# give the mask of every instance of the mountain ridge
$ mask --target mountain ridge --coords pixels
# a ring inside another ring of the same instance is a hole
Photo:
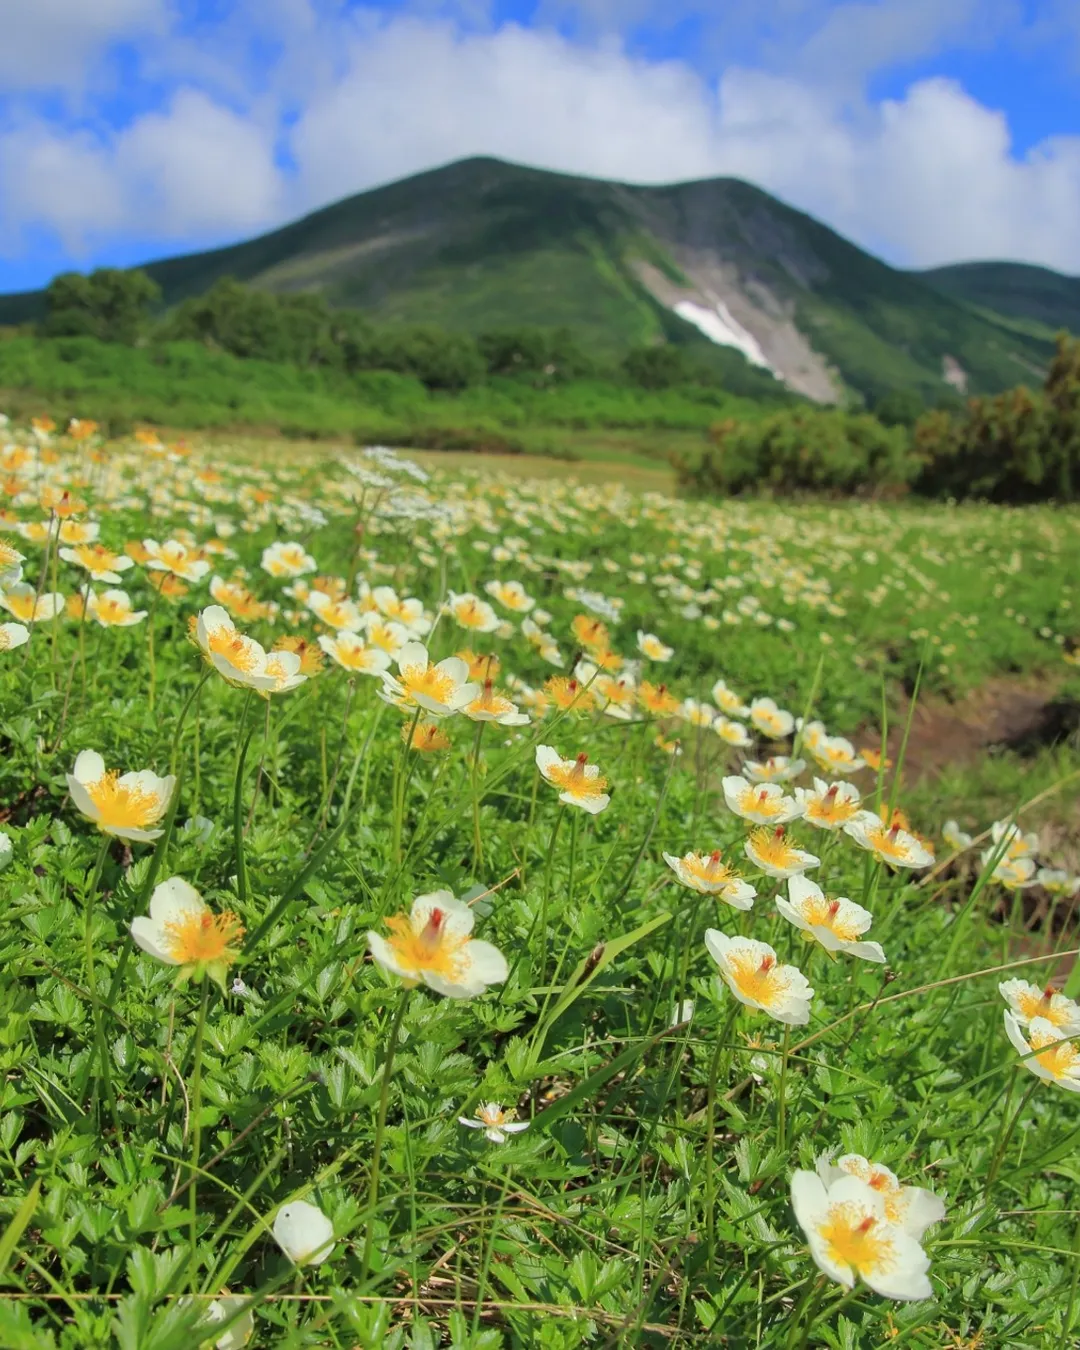
[[[470,331],[525,324],[573,326],[598,353],[613,358],[635,344],[659,341],[721,341],[771,371],[789,387],[818,402],[876,398],[894,389],[911,389],[929,401],[948,391],[989,392],[1041,376],[1052,350],[1051,330],[1038,316],[1022,314],[1023,264],[959,265],[920,273],[895,270],[813,218],[739,179],[719,178],[645,187],[535,169],[473,157],[340,200],[261,236],[217,249],[155,260],[143,267],[162,287],[166,305],[174,305],[228,275],[276,291],[316,290],[334,305],[360,308],[382,322],[429,322]],[[22,322],[42,312],[42,292],[0,297],[0,323]],[[1012,268],[1011,313],[984,303],[1004,286],[994,268]],[[1054,272],[1034,268],[1043,312],[1053,314]]]

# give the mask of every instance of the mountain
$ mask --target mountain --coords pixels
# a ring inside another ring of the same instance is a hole
[[[984,310],[1040,325],[1052,333],[1062,329],[1080,335],[1080,277],[1068,276],[1044,267],[1010,262],[972,262],[926,270],[920,274],[926,282],[943,293]]]
[[[802,212],[737,179],[715,179],[658,187],[641,187],[547,172],[487,159],[468,159],[354,196],[246,243],[147,264],[170,305],[201,292],[225,275],[277,291],[318,290],[333,304],[360,308],[380,322],[430,322],[471,331],[523,324],[570,325],[599,356],[614,357],[636,344],[667,339],[717,342],[741,352],[751,364],[770,369],[791,388],[820,402],[837,401],[851,392],[870,400],[893,389],[911,389],[932,400],[949,390],[992,391],[1038,378],[1052,351],[1047,333],[1031,332],[927,277],[893,269]],[[41,292],[0,298],[0,323],[18,323],[42,311]]]

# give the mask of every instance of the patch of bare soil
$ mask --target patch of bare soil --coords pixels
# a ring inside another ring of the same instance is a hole
[[[1006,748],[1027,754],[1075,735],[1080,727],[1080,702],[1060,697],[1055,685],[1046,681],[1024,681],[1004,677],[992,679],[957,702],[921,698],[915,709],[903,765],[904,776],[909,782],[939,775],[945,769],[973,764],[993,748]],[[909,711],[901,709],[888,733],[888,755],[897,760]],[[859,743],[880,750],[880,736],[869,729]]]

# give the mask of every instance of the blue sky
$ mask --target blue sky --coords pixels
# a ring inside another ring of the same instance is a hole
[[[37,286],[63,267],[125,264],[247,237],[339,197],[464,155],[485,153],[549,167],[646,183],[730,173],[756,182],[901,266],[924,266],[969,258],[1012,257],[1080,273],[1080,5],[1070,0],[458,0],[8,0],[0,59],[0,291]]]

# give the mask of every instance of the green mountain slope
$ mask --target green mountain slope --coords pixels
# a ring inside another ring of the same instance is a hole
[[[430,322],[471,331],[522,323],[573,326],[598,355],[615,356],[635,344],[669,338],[700,341],[703,324],[810,398],[831,402],[848,390],[867,398],[901,387],[935,399],[952,383],[973,392],[996,390],[1038,375],[1051,353],[1046,335],[1024,331],[1010,320],[977,310],[919,276],[892,269],[801,212],[738,180],[718,179],[657,188],[635,187],[529,169],[489,159],[470,159],[352,197],[278,230],[236,246],[148,264],[169,305],[201,292],[225,274],[278,291],[317,289],[333,304],[361,308],[380,321]],[[0,323],[16,322],[40,312],[40,294],[0,298]]]
[[[927,270],[920,274],[926,282],[947,295],[983,309],[1041,326],[1053,333],[1063,329],[1080,335],[1080,277],[1068,276],[1044,267],[1010,262],[974,262]]]

